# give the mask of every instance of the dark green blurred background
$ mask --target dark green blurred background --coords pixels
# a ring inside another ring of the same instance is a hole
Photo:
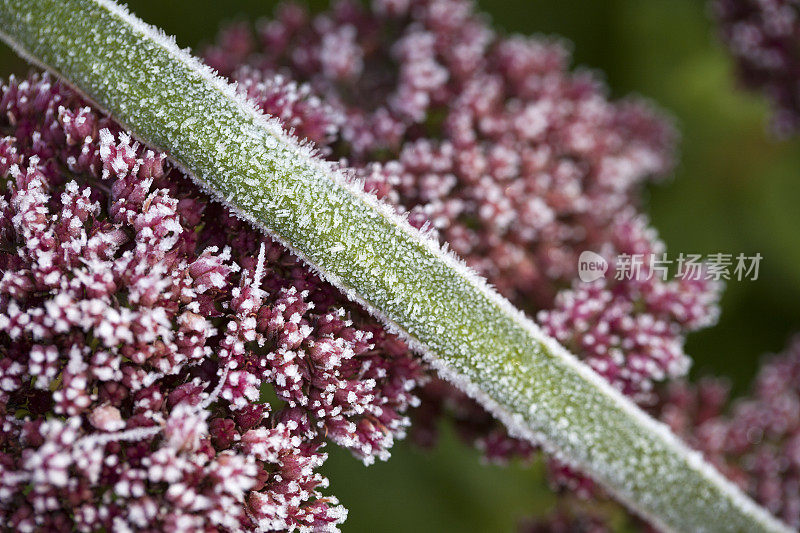
[[[558,34],[574,42],[575,65],[603,71],[613,97],[634,93],[648,97],[673,114],[682,133],[681,158],[673,180],[648,190],[647,209],[674,257],[678,252],[763,254],[759,281],[730,282],[725,293],[719,325],[689,337],[688,352],[695,358],[694,375],[713,373],[730,376],[736,392],[745,392],[762,353],[780,351],[793,331],[800,330],[800,240],[796,235],[800,220],[800,140],[777,142],[766,133],[767,104],[759,97],[739,91],[734,84],[731,61],[717,42],[703,2],[687,0],[506,0],[479,2],[498,26],[510,32]],[[426,454],[400,442],[395,448],[392,461],[367,468],[334,448],[325,469],[331,480],[331,489],[351,511],[343,531],[511,531],[521,517],[546,511],[555,498],[542,485],[540,468],[490,466],[481,464],[478,454],[459,445],[446,427],[441,447]],[[271,15],[274,2],[266,0],[229,1],[211,0],[130,0],[129,7],[142,18],[176,36],[181,46],[195,46],[213,39],[220,21],[242,16],[252,18]],[[4,46],[0,50],[0,76],[28,71]]]

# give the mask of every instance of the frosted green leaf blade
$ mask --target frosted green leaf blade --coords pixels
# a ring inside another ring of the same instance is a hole
[[[212,195],[230,205],[237,213],[291,247],[323,276],[403,336],[445,376],[492,411],[515,435],[536,441],[568,463],[589,473],[631,508],[662,528],[685,531],[783,531],[788,530],[672,436],[548,337],[468,269],[334,169],[319,161],[234,93],[233,89],[168,39],[108,0],[40,0],[33,2],[0,0],[0,36],[23,56],[61,76],[149,144],[162,149]]]

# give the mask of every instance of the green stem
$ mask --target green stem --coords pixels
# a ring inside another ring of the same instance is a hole
[[[214,197],[225,202],[241,216],[287,245],[323,276],[409,341],[442,375],[482,403],[516,435],[533,441],[593,477],[634,511],[664,529],[687,531],[783,531],[787,528],[760,508],[681,442],[548,337],[474,273],[340,173],[318,159],[240,97],[228,85],[158,31],[149,27],[109,0],[0,0],[0,34],[19,54],[64,78],[144,141],[164,151]]]

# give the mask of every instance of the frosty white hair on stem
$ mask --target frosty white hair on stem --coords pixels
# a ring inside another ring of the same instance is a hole
[[[61,76],[148,144],[163,150],[210,195],[225,203],[240,216],[290,248],[319,274],[365,308],[427,358],[438,371],[502,420],[514,434],[536,442],[565,462],[591,475],[633,510],[664,530],[785,531],[786,527],[762,509],[682,443],[549,337],[458,259],[373,196],[367,194],[345,172],[317,158],[312,148],[285,133],[278,122],[265,117],[231,86],[164,35],[108,0],[44,0],[31,4],[0,0],[1,36],[23,56]]]

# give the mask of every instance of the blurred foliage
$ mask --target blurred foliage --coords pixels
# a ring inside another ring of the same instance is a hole
[[[779,351],[793,331],[800,330],[800,205],[800,140],[775,141],[765,129],[768,107],[761,98],[736,89],[731,62],[717,41],[703,2],[692,0],[505,0],[501,2],[479,1],[498,27],[510,32],[560,35],[573,42],[575,65],[602,71],[615,98],[631,93],[645,96],[672,113],[682,134],[681,155],[673,180],[649,188],[647,209],[674,257],[679,253],[762,253],[759,281],[729,282],[718,326],[690,336],[688,350],[695,360],[694,375],[709,373],[729,376],[737,392],[743,392],[755,372],[761,353]],[[556,498],[541,481],[541,465],[501,467],[481,464],[478,453],[460,445],[450,429],[445,427],[440,447],[427,453],[403,443],[397,444],[392,461],[365,468],[342,451],[333,449],[325,470],[333,482],[331,489],[351,511],[344,531],[511,531],[519,518],[547,511]],[[263,0],[220,2],[216,0],[130,0],[130,8],[142,18],[177,36],[180,46],[194,46],[212,40],[220,21],[270,15],[274,2]],[[28,68],[4,46],[0,50],[0,75],[24,74]],[[314,8],[326,2],[311,1]]]

